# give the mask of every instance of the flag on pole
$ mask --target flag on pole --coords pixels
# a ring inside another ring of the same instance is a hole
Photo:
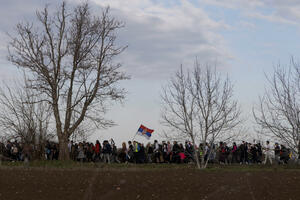
[[[145,137],[148,139],[150,139],[151,136],[154,130],[148,128],[142,125],[140,125],[139,130],[138,128],[137,134]]]

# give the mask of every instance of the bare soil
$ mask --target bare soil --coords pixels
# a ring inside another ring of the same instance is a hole
[[[139,199],[143,200],[148,199],[205,199],[232,200],[236,199],[243,200],[260,200],[264,199],[281,200],[300,200],[300,170],[264,170],[260,171],[226,170],[203,171],[189,168],[176,169],[172,168],[152,169],[134,168],[122,169],[68,169],[50,168],[52,169],[38,168],[8,167],[0,167],[0,200],[21,199],[37,200],[50,199],[62,199],[66,200],[89,199],[99,199],[103,200],[108,199],[131,199],[129,200]]]

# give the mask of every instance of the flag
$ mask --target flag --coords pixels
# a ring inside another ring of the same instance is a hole
[[[148,139],[150,139],[151,136],[154,130],[148,128],[142,125],[140,125],[139,130],[138,128],[137,134],[145,137]]]

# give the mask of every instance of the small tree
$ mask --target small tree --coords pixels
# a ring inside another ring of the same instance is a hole
[[[295,152],[298,152],[298,148],[300,145],[300,66],[291,59],[291,64],[289,67],[285,67],[278,65],[274,70],[273,75],[267,77],[268,82],[269,86],[266,90],[263,96],[259,98],[259,104],[253,110],[253,114],[257,124],[261,127],[263,131],[260,131],[265,135],[273,137],[279,140],[285,144]]]
[[[200,138],[200,142],[204,145],[204,148],[206,148],[206,143],[210,143],[212,144],[218,139],[224,138],[225,135],[236,131],[236,128],[241,122],[240,116],[241,112],[239,107],[237,101],[233,99],[233,86],[230,81],[228,77],[226,79],[222,79],[219,73],[217,73],[216,68],[210,65],[202,66],[196,61],[196,66],[193,72],[193,78],[190,83],[190,91],[192,95],[195,99],[196,105],[196,110],[195,117],[197,120],[198,129]],[[204,156],[201,163],[206,167],[207,163],[208,162],[204,163]]]
[[[124,73],[118,71],[122,65],[113,63],[113,59],[122,52],[125,48],[116,46],[116,31],[124,26],[122,23],[109,16],[109,8],[104,9],[101,16],[93,16],[87,3],[81,4],[76,7],[71,11],[67,10],[65,1],[63,2],[54,14],[49,14],[47,6],[43,11],[37,13],[37,18],[40,25],[35,27],[30,23],[24,23],[16,25],[17,36],[12,38],[9,47],[9,60],[14,64],[30,73],[30,83],[29,88],[35,91],[35,95],[43,95],[43,101],[47,102],[51,105],[54,115],[56,131],[59,142],[59,156],[61,160],[65,160],[69,159],[68,146],[68,139],[84,120],[88,119],[92,121],[99,127],[107,127],[113,125],[113,121],[105,120],[103,116],[109,105],[106,103],[124,99],[124,90],[118,87],[117,83],[121,80],[127,79]]]
[[[162,97],[163,102],[162,123],[167,126],[176,131],[175,139],[181,137],[190,139],[195,147],[197,142],[204,144],[204,148],[208,141],[212,144],[218,139],[228,133],[233,131],[240,124],[240,110],[236,101],[233,100],[233,87],[228,78],[222,80],[219,74],[210,65],[202,66],[196,61],[194,69],[191,73],[184,74],[181,66],[180,71],[179,71],[164,90]],[[208,163],[204,161],[204,157],[203,156],[201,164],[204,169]],[[200,165],[198,158],[198,155],[194,155],[199,169]]]
[[[197,136],[198,132],[195,131],[195,115],[196,105],[195,99],[190,92],[189,88],[190,84],[190,78],[189,74],[185,75],[182,67],[182,65],[180,69],[171,80],[169,84],[163,89],[162,100],[163,104],[162,119],[163,124],[171,129],[173,133],[171,137],[180,140],[188,138],[192,141],[194,147],[196,147]],[[194,155],[196,162],[198,168],[200,168],[200,164],[198,156],[195,151]]]
[[[0,111],[5,114],[0,115],[0,125],[2,132],[6,134],[10,138],[18,139],[24,144],[29,145],[33,145],[41,150],[43,148],[46,141],[54,136],[49,132],[49,127],[51,120],[51,109],[49,105],[45,102],[40,102],[38,98],[32,94],[31,90],[26,87],[26,78],[25,80],[25,85],[18,83],[10,86],[6,85],[0,88]]]

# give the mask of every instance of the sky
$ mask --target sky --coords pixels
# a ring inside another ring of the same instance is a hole
[[[106,117],[113,120],[119,125],[105,130],[97,130],[89,140],[114,138],[117,144],[133,138],[140,124],[155,130],[150,141],[160,139],[159,135],[165,128],[160,124],[161,102],[160,95],[161,89],[182,64],[185,69],[192,68],[196,56],[200,63],[216,63],[218,71],[223,75],[228,75],[234,85],[234,95],[241,105],[247,134],[252,134],[254,125],[252,115],[252,107],[258,100],[259,95],[263,95],[267,83],[265,75],[272,73],[273,67],[279,64],[287,66],[292,56],[298,61],[300,57],[300,37],[299,33],[300,23],[300,0],[170,0],[88,0],[95,14],[103,7],[110,6],[112,15],[126,24],[124,28],[118,32],[118,43],[129,47],[116,59],[123,64],[123,70],[131,76],[131,80],[122,82],[122,86],[127,90],[127,97],[123,104],[113,106]],[[16,23],[26,20],[35,21],[35,11],[41,9],[47,4],[54,8],[58,6],[59,0],[0,0],[1,4],[0,11],[0,81],[5,82],[11,81],[18,76],[17,69],[6,60],[8,40],[7,33],[12,34]],[[70,6],[83,1],[77,0],[68,0]],[[136,139],[146,143],[146,140],[137,135]]]

